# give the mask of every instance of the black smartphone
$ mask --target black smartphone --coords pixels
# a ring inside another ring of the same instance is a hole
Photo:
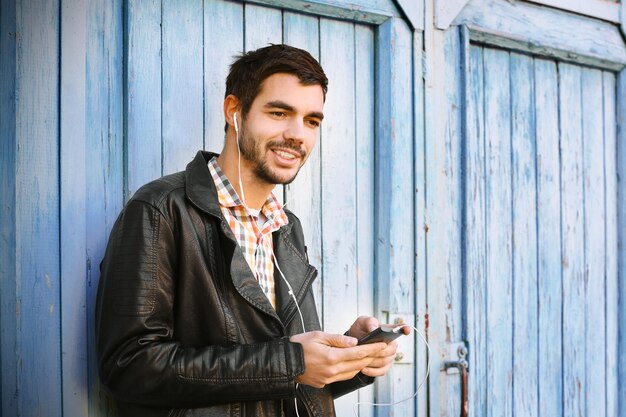
[[[400,336],[405,334],[402,332],[403,325],[383,325],[361,338],[358,342],[359,345],[371,343],[382,342],[388,343],[394,340]]]

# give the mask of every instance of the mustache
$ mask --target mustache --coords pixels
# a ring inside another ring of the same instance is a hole
[[[293,142],[289,141],[269,141],[266,146],[269,148],[274,148],[274,147],[286,149],[291,150],[297,153],[303,158],[307,155],[304,149]]]

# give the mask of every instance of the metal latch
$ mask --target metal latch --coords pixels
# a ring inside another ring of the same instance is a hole
[[[468,352],[467,348],[464,344],[460,344],[457,350],[458,360],[444,362],[443,367],[447,374],[454,374],[459,373],[461,381],[461,398],[460,417],[467,417],[469,413],[468,394],[468,363],[466,359]]]

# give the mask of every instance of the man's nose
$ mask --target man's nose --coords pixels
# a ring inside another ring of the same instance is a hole
[[[284,132],[284,139],[289,140],[295,141],[299,143],[303,143],[305,136],[305,130],[304,121],[299,119],[294,118],[289,124],[287,128]]]

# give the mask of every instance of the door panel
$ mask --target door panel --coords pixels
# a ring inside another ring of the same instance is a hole
[[[616,303],[617,275],[615,271],[617,190],[615,111],[615,75],[611,72],[471,44],[469,54],[466,160],[466,261],[468,300],[468,337],[471,347],[471,406],[474,415],[595,415],[616,415],[617,375],[606,366],[617,350]]]
[[[374,55],[375,29],[367,25],[302,14],[264,6],[211,0],[200,2],[147,2],[130,0],[127,9],[128,80],[126,101],[127,135],[126,160],[128,197],[149,180],[183,169],[199,148],[219,152],[223,144],[224,124],[222,108],[225,80],[233,56],[272,43],[288,43],[305,49],[320,60],[330,81],[319,142],[296,180],[286,187],[277,187],[275,192],[302,221],[311,262],[319,268],[319,276],[314,286],[321,320],[326,331],[343,333],[359,314],[374,315],[374,106],[375,84]],[[340,415],[350,415],[355,401],[373,401],[373,387],[342,397],[336,403]],[[368,415],[372,410],[362,405],[361,416]]]

